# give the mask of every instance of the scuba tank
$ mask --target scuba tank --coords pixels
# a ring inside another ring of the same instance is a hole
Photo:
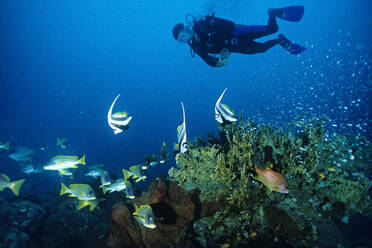
[[[215,17],[214,11],[211,15],[207,15],[198,19],[193,16],[190,13],[186,14],[186,19],[187,27],[193,30],[198,36],[198,43],[200,40],[205,47],[212,53],[219,53],[222,49],[227,48],[231,45],[231,39],[234,38],[235,23],[229,20]],[[192,50],[191,55],[192,56],[196,55]]]

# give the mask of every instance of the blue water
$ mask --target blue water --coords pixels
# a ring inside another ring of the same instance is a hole
[[[244,118],[251,118],[260,123],[279,125],[291,121],[301,114],[318,117],[324,114],[331,118],[327,128],[328,132],[350,133],[367,136],[371,141],[371,51],[372,37],[370,31],[372,4],[367,0],[290,1],[259,0],[253,1],[163,1],[58,1],[22,0],[18,1],[2,0],[0,7],[0,141],[10,141],[11,147],[24,146],[36,149],[34,164],[43,164],[56,155],[75,155],[85,153],[87,165],[103,163],[106,169],[119,177],[122,169],[141,163],[146,153],[158,153],[164,140],[171,152],[176,138],[176,128],[182,121],[181,101],[185,104],[188,140],[218,130],[213,112],[214,104],[224,88],[229,88],[223,100],[238,113],[244,110]],[[228,64],[221,68],[208,67],[199,57],[191,58],[188,46],[175,41],[170,33],[177,22],[183,22],[186,12],[201,17],[215,10],[216,16],[229,19],[242,24],[267,24],[267,8],[294,5],[305,4],[305,15],[299,24],[278,20],[279,28],[290,39],[305,46],[307,50],[300,56],[289,55],[279,45],[264,54],[250,55],[232,54]],[[54,172],[45,172],[27,177],[19,172],[19,164],[8,157],[9,151],[0,151],[0,172],[9,175],[11,179],[26,178],[25,186],[44,191],[58,191],[62,179]],[[106,115],[111,103],[119,92],[120,97],[115,107],[117,111],[126,110],[133,118],[130,129],[115,136],[107,123]],[[163,167],[152,168],[148,173],[149,180],[137,184],[142,188],[159,174],[166,174],[168,169],[175,164],[172,159]],[[68,138],[68,147],[64,150],[57,148],[55,142],[57,137]],[[50,145],[46,151],[40,151],[39,147],[44,140]]]

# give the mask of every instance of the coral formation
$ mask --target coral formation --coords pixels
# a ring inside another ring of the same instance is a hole
[[[201,247],[217,247],[227,241],[231,246],[266,244],[268,246],[278,246],[293,247],[314,245],[320,232],[316,225],[322,226],[323,221],[331,219],[337,225],[357,212],[362,213],[371,208],[370,199],[368,193],[371,183],[364,174],[370,172],[367,165],[371,155],[371,144],[362,137],[344,136],[325,132],[323,127],[328,118],[324,117],[321,119],[313,118],[309,120],[301,119],[277,130],[270,126],[260,127],[249,121],[238,124],[219,126],[219,139],[209,133],[207,141],[199,137],[193,142],[189,142],[189,153],[176,155],[177,168],[172,168],[169,172],[170,179],[189,189],[199,188],[203,209],[207,208],[209,202],[215,202],[219,195],[223,195],[226,199],[225,203],[212,211],[206,212],[192,225],[199,235],[197,239]],[[255,173],[254,168],[255,164],[262,169],[268,167],[284,176],[288,184],[289,194],[265,193],[263,186],[254,179]]]
[[[172,178],[177,178],[177,182],[184,188],[187,190],[198,188],[202,191],[201,198],[202,200],[207,199],[212,196],[207,193],[216,190],[222,190],[226,188],[225,185],[223,185],[218,181],[212,179],[217,162],[218,149],[213,147],[201,147],[197,149],[190,149],[188,154],[184,155],[180,153],[176,155],[176,162],[180,169],[172,168],[169,171],[169,176]],[[189,144],[189,148],[194,146],[191,144]],[[188,174],[186,172],[187,170]]]
[[[101,246],[112,247],[150,247],[154,248],[171,247],[323,247],[337,246],[350,247],[349,239],[344,238],[341,231],[347,223],[358,226],[358,221],[371,220],[363,217],[372,215],[372,205],[368,191],[372,185],[367,175],[372,172],[370,164],[372,148],[371,144],[361,136],[341,135],[325,132],[323,127],[326,119],[315,119],[307,120],[302,119],[282,129],[275,129],[269,126],[260,127],[249,121],[219,126],[219,138],[210,133],[207,138],[198,137],[193,141],[189,141],[187,154],[177,153],[176,158],[177,166],[169,170],[169,181],[162,175],[150,183],[148,190],[130,204],[120,193],[107,195],[94,212],[80,210],[76,210],[77,199],[55,199],[46,205],[41,205],[22,199],[12,202],[2,199],[0,203],[0,247],[58,247],[63,246],[72,247],[84,242],[84,247]],[[258,180],[257,173],[261,173],[255,166],[270,173],[274,172],[281,175],[288,187],[288,194],[267,190],[266,186]],[[134,206],[149,205],[155,217],[156,228],[147,228],[133,218]],[[108,219],[112,204],[114,206],[111,215],[111,228],[106,221],[103,225],[96,225],[97,221]],[[360,235],[361,244],[370,244],[369,235]],[[156,155],[148,155],[147,162],[156,159]],[[114,205],[120,199],[124,201]]]

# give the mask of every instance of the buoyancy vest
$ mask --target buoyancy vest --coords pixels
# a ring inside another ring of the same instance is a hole
[[[232,21],[220,18],[215,17],[213,12],[213,15],[208,15],[195,22],[194,23],[193,30],[198,36],[198,40],[196,41],[201,48],[209,53],[220,53],[222,49],[231,47],[231,41],[234,37],[234,33],[235,25]]]

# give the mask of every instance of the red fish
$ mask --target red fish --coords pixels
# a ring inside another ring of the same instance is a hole
[[[288,193],[287,184],[285,179],[282,174],[279,173],[271,170],[272,169],[268,169],[260,170],[255,164],[255,169],[258,175],[254,178],[257,180],[261,182],[271,191],[275,191],[281,193]]]

